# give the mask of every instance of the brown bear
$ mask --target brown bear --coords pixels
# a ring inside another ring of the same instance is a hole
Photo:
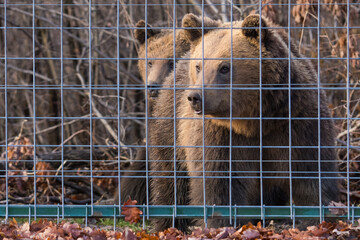
[[[176,30],[175,35],[173,29],[166,29],[160,30],[153,29],[151,25],[147,24],[147,30],[145,33],[145,28],[146,24],[144,20],[140,20],[136,25],[137,29],[135,29],[134,34],[135,38],[140,45],[137,52],[139,60],[138,63],[138,68],[141,76],[144,82],[149,87],[149,96],[152,98],[156,98],[158,94],[158,90],[162,85],[165,79],[174,69],[174,45],[175,47],[175,56],[177,59],[182,57],[187,52],[190,50],[190,44],[185,37],[183,29]],[[147,65],[147,79],[146,76],[146,63]],[[145,34],[147,34],[147,38],[145,38]],[[149,60],[145,60],[146,56]],[[174,37],[176,42],[174,44]]]
[[[188,85],[188,90],[177,90],[176,95],[171,91],[161,91],[153,109],[153,115],[159,117],[176,117],[176,122],[157,118],[149,126],[150,145],[154,145],[149,158],[157,161],[151,163],[151,197],[153,205],[172,205],[176,194],[176,199],[192,205],[261,205],[289,205],[291,201],[298,206],[316,206],[338,200],[339,191],[335,174],[337,170],[336,155],[333,147],[335,143],[334,127],[328,109],[324,92],[317,89],[317,75],[309,61],[302,58],[292,43],[289,49],[286,31],[270,28],[275,26],[269,21],[256,15],[250,15],[242,21],[227,23],[212,22],[219,29],[201,28],[203,19],[192,14],[184,15],[182,26],[191,44],[190,53],[185,57],[195,60],[179,61],[176,71],[176,84],[180,86]],[[225,226],[230,222],[226,219],[208,219],[208,227],[216,227]],[[170,226],[168,220],[155,220],[155,229],[160,230]],[[164,84],[173,84],[173,78],[167,78]],[[172,148],[175,133],[177,149]],[[176,101],[176,113],[173,105],[174,97]],[[263,58],[260,63],[260,50]],[[260,21],[263,28],[259,31]]]
[[[149,159],[151,204],[156,205],[173,205],[176,199],[178,205],[188,205],[190,202],[186,193],[189,186],[188,175],[186,165],[184,165],[185,156],[184,148],[178,148],[168,147],[174,145],[174,138],[178,133],[177,125],[179,121],[174,114],[174,101],[178,110],[181,99],[176,99],[185,91],[181,88],[187,87],[188,83],[188,76],[189,54],[187,54],[176,63],[175,86],[180,89],[172,90],[160,89],[158,98],[153,103],[152,118],[148,120],[149,152]],[[151,220],[156,230],[160,230],[171,226],[172,219],[158,218]],[[205,29],[205,33],[210,29],[220,26],[222,22],[213,20],[205,16],[203,20]],[[191,221],[184,219],[179,219],[174,223],[180,230],[185,230]],[[174,87],[174,77],[171,73],[165,80],[164,84],[170,88]],[[186,32],[186,38],[189,42],[188,35]]]
[[[174,53],[174,45],[175,47],[175,56],[177,59],[182,57],[187,52],[190,50],[190,42],[185,38],[184,31],[180,29],[176,30],[175,37],[175,45],[174,42],[174,31],[171,29],[163,29],[161,30],[155,29],[150,25],[146,24],[144,20],[139,20],[136,25],[136,28],[134,32],[134,37],[140,45],[138,49],[138,57],[140,58],[138,62],[138,68],[145,85],[146,83],[149,90],[147,99],[148,103],[148,116],[151,117],[153,101],[156,101],[158,93],[158,89],[161,88],[166,77],[170,75],[173,76],[174,62],[173,63]],[[135,160],[131,165],[125,168],[121,182],[121,197],[123,202],[130,197],[138,201],[138,204],[145,204],[147,199],[146,190],[146,180],[145,176],[146,166],[146,148],[140,148],[137,153]],[[119,195],[117,191],[114,201],[119,202]],[[146,62],[145,57],[150,58]],[[147,63],[147,77],[146,74],[146,65]],[[147,30],[145,32],[145,26],[147,26]],[[147,46],[147,54],[146,51],[146,44]],[[147,38],[145,37],[147,33]]]

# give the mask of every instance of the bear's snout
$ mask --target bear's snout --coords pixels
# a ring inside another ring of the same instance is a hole
[[[149,96],[152,98],[157,98],[158,96],[159,86],[155,85],[149,85],[147,86],[149,90]]]
[[[195,112],[197,114],[201,114],[202,112],[202,99],[201,95],[197,92],[191,92],[188,96],[188,100],[192,108]]]

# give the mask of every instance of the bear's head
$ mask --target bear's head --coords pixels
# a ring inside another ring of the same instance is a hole
[[[283,81],[283,74],[287,67],[286,63],[268,60],[262,60],[261,65],[262,70],[260,74],[260,50],[263,58],[287,58],[287,52],[286,43],[272,30],[267,28],[269,22],[265,19],[260,19],[259,15],[250,15],[242,21],[221,24],[218,29],[207,29],[202,37],[201,29],[196,31],[192,29],[200,27],[203,19],[192,14],[186,14],[182,22],[183,27],[191,29],[186,30],[187,37],[191,42],[191,60],[189,66],[189,75],[191,90],[187,90],[187,98],[195,114],[203,114],[209,117],[229,119],[215,119],[211,121],[222,126],[230,127],[229,117],[252,118],[260,116],[260,78],[263,84],[274,84]],[[248,136],[254,135],[256,130],[251,121],[247,120],[235,119],[232,123],[232,128],[236,133]],[[261,22],[261,32],[258,30]]]
[[[156,98],[158,94],[158,90],[162,85],[165,79],[174,69],[174,44],[175,46],[176,59],[182,57],[190,48],[190,44],[183,35],[183,30],[176,30],[175,39],[175,45],[174,42],[174,35],[172,30],[163,30],[153,29],[148,23],[145,32],[145,27],[146,25],[144,20],[140,20],[136,25],[137,28],[134,32],[135,39],[139,42],[140,45],[138,49],[138,57],[143,59],[138,61],[138,67],[142,78],[145,84],[147,84],[149,88],[149,94],[152,98]],[[148,61],[144,60],[146,57],[150,59]],[[147,80],[146,77],[146,68],[147,70]],[[147,38],[147,44],[145,42]],[[147,52],[145,48],[147,46]]]

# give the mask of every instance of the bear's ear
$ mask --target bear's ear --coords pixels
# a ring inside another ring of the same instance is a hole
[[[184,31],[186,36],[190,41],[194,41],[201,37],[202,35],[202,23],[204,23],[204,34],[214,29],[207,29],[210,28],[215,28],[221,26],[222,22],[211,19],[207,17],[202,18],[201,16],[197,16],[191,13],[185,15],[182,20],[182,27],[185,28]]]
[[[147,37],[148,39],[156,34],[153,30],[152,28],[151,30],[151,25],[148,24],[146,25],[144,20],[141,20],[137,22],[136,27],[139,29],[135,29],[134,34],[136,40],[141,44],[143,44],[145,41],[145,26],[147,26]]]
[[[250,38],[254,38],[258,40],[259,38],[260,33],[259,29],[260,23],[260,16],[257,14],[251,14],[244,19],[242,25],[242,31],[245,36]],[[264,29],[262,28],[267,27],[266,20],[263,18],[261,18],[261,40],[263,41],[268,33],[268,29]]]

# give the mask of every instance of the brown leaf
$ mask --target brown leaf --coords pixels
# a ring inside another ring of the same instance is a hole
[[[135,234],[128,228],[126,228],[123,234],[122,239],[127,240],[137,240],[137,238]]]
[[[247,229],[249,230],[244,231],[242,236],[243,236],[244,239],[249,239],[249,240],[258,238],[259,236],[260,238],[260,234],[259,231],[251,229]]]
[[[17,227],[18,225],[16,220],[13,216],[13,218],[9,220],[9,224],[10,226],[14,226]]]
[[[51,175],[51,174],[50,170],[54,170],[53,169],[49,163],[43,162],[40,162],[36,163],[36,168],[37,172],[35,173],[39,176],[40,175]]]
[[[140,215],[143,214],[141,210],[140,210],[136,207],[127,207],[125,206],[132,205],[136,205],[137,203],[137,201],[135,200],[131,200],[130,196],[128,200],[128,201],[125,202],[123,208],[122,206],[122,210],[121,214],[125,215],[125,221],[127,221],[131,223],[137,223],[140,219]]]
[[[337,215],[343,215],[347,213],[347,210],[346,205],[340,202],[336,202],[332,201],[329,204],[329,206],[342,207],[344,208],[329,208],[329,210],[332,214]]]
[[[64,222],[63,228],[65,232],[76,239],[82,234],[82,230],[79,224],[77,223],[73,223],[73,224],[66,222],[65,224]]]
[[[49,221],[48,223],[47,219],[41,219],[38,221],[33,221],[30,226],[30,231],[33,232],[38,232],[44,229],[48,226],[49,226]]]
[[[218,234],[216,235],[215,239],[217,239],[218,240],[227,238],[230,234],[234,233],[234,232],[230,230],[230,229],[226,227],[227,228],[222,229],[224,230],[222,231]]]
[[[105,231],[101,230],[97,230],[93,231],[90,235],[92,240],[107,240],[106,233]]]
[[[328,232],[328,229],[324,228],[319,228],[321,229],[317,229],[313,231],[312,232],[313,235],[319,237],[324,236],[324,234],[328,234],[329,230]]]
[[[14,138],[16,139],[12,142],[8,143],[8,147],[7,152],[9,161],[10,160],[26,160],[33,157],[34,151],[34,147],[33,149],[32,142],[28,138],[20,136],[21,137]],[[1,153],[1,159],[5,159],[6,157],[6,152]],[[13,146],[15,145],[23,145],[21,146]]]
[[[140,232],[137,232],[136,234],[137,238],[139,238],[143,240],[158,240],[159,238],[160,237],[153,235],[155,234],[149,234],[144,230]]]
[[[46,181],[46,176],[53,174],[54,173],[50,170],[54,170],[53,169],[49,163],[43,162],[41,161],[36,163],[36,175],[39,176],[36,180],[37,180],[38,184],[39,183]],[[49,178],[47,178],[47,179],[51,179]],[[40,185],[39,186],[40,188]],[[47,185],[46,186],[47,188]]]
[[[274,235],[267,237],[270,239],[284,239],[284,236],[279,234],[272,234]]]

